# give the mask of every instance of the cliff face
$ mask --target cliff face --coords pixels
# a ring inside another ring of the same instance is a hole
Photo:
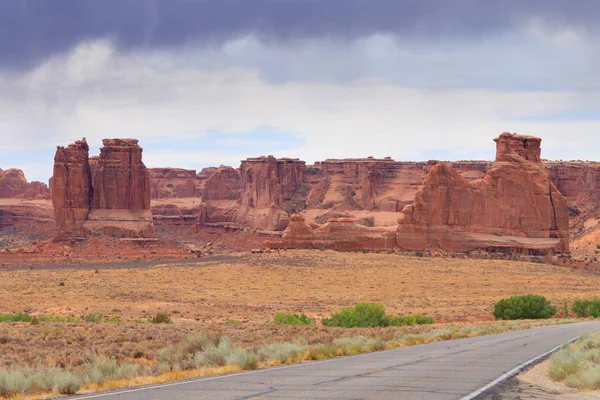
[[[302,181],[306,163],[295,159],[279,159],[269,156],[243,160],[239,172],[231,167],[221,167],[212,173],[212,175],[203,181],[202,198],[203,204],[200,208],[198,222],[200,226],[217,223],[226,224],[236,224],[250,227],[254,229],[280,231],[286,228],[290,218],[283,207],[297,193]]]
[[[93,175],[93,186],[94,190],[92,204],[92,209],[150,209],[150,190],[149,175],[145,166],[142,162],[142,149],[138,144],[138,139],[103,139],[103,146],[100,150],[100,158],[96,169]]]
[[[45,199],[49,198],[49,190],[47,185],[38,181],[28,182],[22,170],[18,169],[12,169],[4,170],[0,169],[0,198],[13,198],[36,199]]]
[[[154,168],[147,170],[150,176],[151,194],[151,199],[172,198],[196,197],[196,187],[198,178],[195,170],[190,170],[174,168]]]
[[[234,168],[226,166],[221,166],[212,173],[209,177],[204,180],[203,184],[204,188],[202,197],[203,201],[226,200],[236,200],[240,199],[240,173]]]
[[[92,234],[106,234],[119,237],[153,237],[154,233],[150,208],[150,191],[149,176],[141,158],[142,150],[136,139],[104,139],[99,158],[90,163],[88,155],[89,148],[85,139],[66,147],[58,147],[55,158],[55,163],[52,181],[52,194],[57,232],[56,239],[65,239],[88,236]]]
[[[295,159],[277,159],[272,156],[265,157],[250,158],[241,162],[240,170],[241,182],[241,194],[240,201],[242,205],[257,208],[268,208],[273,204],[280,207],[285,201],[290,200],[303,181],[303,176],[305,169],[305,162]]]
[[[590,200],[598,200],[600,192],[600,163],[576,162],[568,162],[546,161],[544,164],[549,172],[550,178],[558,189],[567,199],[570,203],[575,204],[584,203]]]
[[[88,161],[88,145],[85,138],[66,147],[58,146],[55,156],[52,183],[52,201],[55,213],[56,239],[62,239],[84,237],[88,236],[88,232],[82,227],[89,214],[93,190],[90,167]]]
[[[395,227],[378,226],[370,227],[359,225],[356,218],[329,219],[323,226],[312,227],[303,216],[293,216],[280,241],[270,245],[297,248],[328,248],[348,250],[388,250],[394,248],[416,251],[435,250],[451,252],[460,252],[477,249],[540,254],[569,251],[569,226],[567,202],[554,185],[540,159],[541,139],[504,133],[497,138],[497,161],[491,164],[485,162],[457,163],[458,169],[444,163],[399,163],[389,160],[355,160],[334,165],[330,160],[325,168],[331,175],[337,173],[350,185],[360,179],[359,193],[355,194],[363,208],[384,211],[396,211],[403,201],[407,202]],[[413,201],[406,200],[405,194],[414,192]],[[426,174],[417,185],[419,173]],[[422,170],[429,166],[427,173]]]
[[[397,242],[400,247],[414,250],[439,249],[450,251],[462,251],[478,248],[538,249],[539,251],[568,252],[569,226],[567,201],[550,180],[547,170],[540,161],[540,139],[504,133],[497,140],[497,160],[483,178],[470,182],[449,165],[441,163],[433,166],[424,181],[422,190],[416,194],[414,204],[406,207],[399,221]]]

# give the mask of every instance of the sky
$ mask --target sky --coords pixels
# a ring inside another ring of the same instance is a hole
[[[385,157],[408,161],[429,160],[494,159],[494,137],[505,131],[542,137],[543,158],[600,160],[600,23],[600,0],[215,0],[0,0],[0,169],[22,168],[29,180],[49,180],[56,145],[64,146],[86,136],[93,155],[98,153],[102,138],[129,137],[140,139],[147,167],[200,168],[223,165],[238,166],[241,159],[263,155],[300,158],[310,163],[328,158]]]

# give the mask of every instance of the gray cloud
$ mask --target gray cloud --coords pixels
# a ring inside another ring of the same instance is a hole
[[[107,38],[113,41],[119,50],[171,48],[188,44],[217,45],[228,39],[243,35],[252,34],[266,42],[318,38],[352,39],[379,33],[429,40],[453,38],[474,40],[514,29],[525,21],[535,17],[545,20],[552,27],[576,26],[589,31],[596,30],[600,12],[600,2],[593,0],[506,0],[502,1],[488,0],[205,0],[23,0],[19,1],[3,0],[0,4],[0,68],[19,68],[33,65],[53,54],[65,51],[84,40]]]

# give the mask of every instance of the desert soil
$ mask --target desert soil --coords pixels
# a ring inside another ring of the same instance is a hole
[[[595,400],[600,399],[600,391],[586,392],[582,392],[572,389],[561,383],[551,380],[548,375],[548,370],[550,361],[547,359],[542,362],[536,364],[532,367],[517,376],[503,382],[482,395],[477,399],[486,400],[552,400],[556,399],[567,400]]]
[[[266,343],[304,339],[311,343],[331,341],[334,337],[364,335],[390,339],[399,331],[423,332],[431,329],[492,320],[492,305],[501,298],[513,295],[535,293],[545,295],[559,308],[565,301],[570,302],[582,296],[591,297],[600,295],[600,273],[542,264],[510,261],[412,257],[393,254],[372,254],[298,250],[259,254],[249,253],[182,264],[157,262],[105,265],[96,270],[94,265],[71,265],[67,268],[37,266],[32,269],[0,268],[0,313],[26,312],[35,315],[66,315],[78,317],[92,313],[121,317],[121,323],[42,323],[34,326],[24,323],[0,323],[0,365],[41,363],[55,365],[78,365],[98,353],[123,359],[140,357],[155,360],[158,349],[180,339],[187,333],[210,330],[222,332],[235,342],[247,348],[255,348]],[[327,328],[320,325],[308,327],[278,326],[271,322],[275,311],[302,312],[318,320],[356,302],[381,302],[389,314],[424,314],[434,317],[439,324],[435,326],[379,329],[355,329]],[[175,322],[166,326],[138,322],[159,312],[169,313]]]

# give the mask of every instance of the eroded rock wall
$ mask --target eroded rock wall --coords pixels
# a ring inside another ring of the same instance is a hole
[[[196,197],[197,175],[195,170],[190,170],[175,168],[153,168],[147,170],[150,176],[151,194],[151,199],[173,198]]]
[[[498,158],[483,178],[470,182],[448,164],[440,163],[432,166],[423,183],[423,188],[416,194],[414,204],[406,207],[399,220],[397,242],[399,247],[411,250],[441,249],[445,251],[456,252],[482,248],[495,250],[506,247],[510,251],[521,248],[527,251],[568,253],[569,249],[569,222],[567,201],[550,180],[548,172],[540,160],[541,139],[504,133],[496,139]]]
[[[212,172],[212,174],[204,180],[204,188],[202,197],[203,201],[226,200],[239,200],[241,195],[241,180],[239,171],[229,166],[222,166]]]
[[[293,195],[298,189],[303,181],[303,177],[306,167],[305,162],[297,159],[277,159],[271,155],[266,157],[250,158],[242,161],[240,166],[241,188],[240,203],[245,206],[257,208],[269,208],[271,205],[282,206],[285,201],[290,200]]]
[[[44,183],[37,181],[28,182],[22,170],[11,168],[12,169],[4,170],[0,169],[0,198],[12,198],[35,199],[45,199],[49,198],[49,191],[48,186]]]
[[[84,139],[66,147],[58,147],[55,157],[54,171],[52,181],[52,196],[57,234],[56,239],[68,239],[86,237],[92,234],[105,234],[118,237],[133,238],[147,238],[155,236],[150,208],[150,188],[149,175],[141,159],[142,151],[136,139],[104,139],[99,158],[90,161],[88,144]]]
[[[88,237],[89,233],[83,226],[90,212],[92,193],[93,195],[91,172],[88,160],[89,147],[85,138],[66,147],[58,146],[55,156],[52,183],[52,201],[55,213],[56,239],[62,239]]]
[[[394,248],[416,251],[462,252],[477,249],[538,254],[553,253],[567,253],[569,249],[569,225],[567,201],[553,184],[546,169],[540,160],[541,139],[505,133],[496,138],[498,159],[494,163],[480,162],[460,162],[451,164],[434,162],[422,163],[400,163],[387,159],[346,160],[319,164],[320,173],[330,175],[329,190],[332,184],[331,176],[339,175],[337,181],[350,187],[359,207],[379,211],[395,211],[404,206],[396,227],[375,226],[370,227],[356,223],[360,218],[333,218],[323,225],[312,226],[300,215],[293,216],[279,243],[269,243],[274,247],[309,248],[328,248],[344,250],[388,250]],[[406,193],[413,194],[413,199],[404,201]],[[362,183],[353,187],[357,180]]]

